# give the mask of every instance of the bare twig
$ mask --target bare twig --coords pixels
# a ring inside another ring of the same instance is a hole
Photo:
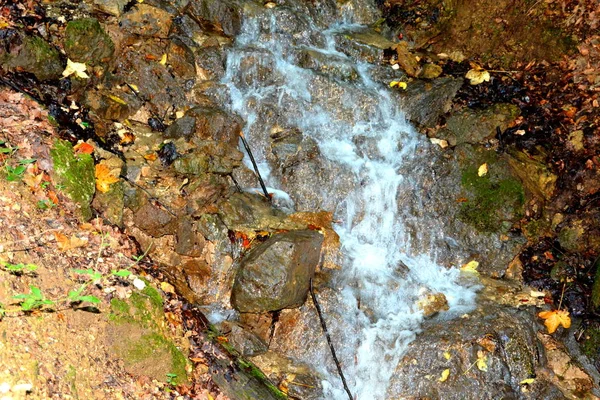
[[[260,174],[257,164],[255,160],[248,144],[242,132],[240,132],[240,137],[242,141],[244,147],[246,151],[249,156],[255,171],[257,175],[262,189],[264,194],[268,201],[271,201],[271,197],[269,195],[265,184]]]
[[[313,281],[311,277],[309,288],[312,300],[315,306],[322,328],[327,340],[332,356],[346,392],[348,394],[349,400],[353,400],[353,397],[348,386],[339,361],[336,354],[333,344],[326,325],[325,321],[323,317],[322,312],[313,288]]]

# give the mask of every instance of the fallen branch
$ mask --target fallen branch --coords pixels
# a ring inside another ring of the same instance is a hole
[[[253,167],[257,175],[262,189],[265,196],[269,202],[271,201],[271,197],[270,197],[265,184],[261,176],[257,165],[249,146],[242,132],[241,131],[239,135],[242,141],[244,147],[251,160]]]
[[[311,277],[309,288],[312,300],[315,306],[322,328],[327,340],[332,356],[346,392],[348,394],[349,400],[353,400],[353,397],[348,386],[342,370],[341,365],[338,359],[330,336],[324,319],[322,313],[321,309],[315,294],[313,287],[313,281]]]

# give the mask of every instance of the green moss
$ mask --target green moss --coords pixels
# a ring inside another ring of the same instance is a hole
[[[146,280],[146,286],[142,291],[143,294],[148,297],[154,308],[161,310],[163,309],[163,305],[164,305],[162,296],[160,294],[156,289],[149,285],[149,284]]]
[[[97,65],[110,59],[114,52],[114,44],[110,38],[106,33],[97,19],[93,18],[84,18],[73,20],[68,23],[65,30],[65,38],[64,47],[67,54],[73,61],[82,62],[92,65]]]
[[[84,220],[89,220],[92,216],[92,212],[90,207],[90,203],[95,192],[95,171],[93,158],[88,154],[74,155],[72,145],[68,142],[59,139],[55,141],[54,146],[50,151],[54,164],[54,171],[57,176],[57,180],[59,184],[64,185],[69,196],[80,206],[81,214]]]
[[[467,202],[462,204],[459,216],[462,220],[485,232],[496,232],[504,228],[508,228],[512,221],[521,217],[525,196],[523,188],[519,180],[511,177],[500,178],[492,173],[482,176],[478,176],[478,166],[470,166],[463,171],[461,183],[471,194]],[[488,167],[493,171],[493,166]]]
[[[76,385],[77,373],[77,372],[74,366],[70,365],[68,367],[68,371],[65,378],[69,384],[71,390],[71,394],[75,399],[79,399],[79,398]]]
[[[600,350],[600,330],[598,326],[593,326],[585,330],[584,342],[582,342],[581,347],[582,352],[592,360],[598,357],[598,354]]]

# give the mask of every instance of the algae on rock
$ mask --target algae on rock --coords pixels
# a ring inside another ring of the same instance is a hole
[[[92,216],[92,211],[90,205],[95,192],[95,176],[94,161],[91,155],[87,154],[73,154],[73,147],[69,142],[59,139],[55,141],[54,146],[50,152],[54,165],[54,171],[57,176],[58,183],[65,186],[67,192],[71,199],[79,205],[83,219],[88,221]]]

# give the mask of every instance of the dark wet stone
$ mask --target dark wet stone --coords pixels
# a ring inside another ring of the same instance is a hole
[[[196,51],[196,63],[206,74],[208,79],[215,80],[220,80],[225,74],[225,69],[226,55],[223,49],[217,44],[216,45],[204,47]]]
[[[40,80],[47,80],[60,78],[64,68],[60,59],[59,52],[41,38],[37,36],[31,36],[21,32],[4,30],[0,36],[0,65],[3,71],[13,71],[17,70],[32,73]]]
[[[320,51],[312,49],[302,49],[297,55],[297,64],[301,67],[311,69],[318,73],[331,77],[347,81],[352,81],[358,79],[358,73],[353,64],[348,60],[342,57],[330,55]]]
[[[194,79],[196,76],[196,68],[195,66],[194,55],[191,49],[179,41],[172,41],[167,48],[167,58],[172,72],[181,79]]]
[[[309,282],[319,261],[323,236],[315,231],[292,231],[285,233],[275,234],[265,242],[255,247],[245,255],[233,287],[231,301],[234,308],[241,312],[263,312],[298,307],[302,305],[306,299],[309,287]]]
[[[122,16],[121,23],[122,29],[129,33],[145,37],[167,38],[172,22],[172,16],[167,11],[145,4],[136,4],[133,9]]]
[[[177,139],[178,138],[183,138],[190,139],[194,133],[196,126],[196,122],[194,117],[185,115],[174,122],[165,130],[165,137]]]
[[[65,34],[64,48],[67,55],[72,61],[84,63],[88,65],[98,65],[110,61],[115,49],[113,42],[104,30],[97,19],[93,18],[84,18],[71,21],[66,25]]]
[[[457,79],[449,77],[443,77],[430,82],[418,80],[413,81],[409,83],[405,92],[400,92],[403,108],[411,121],[416,123],[423,127],[435,127],[441,116],[450,110],[453,100],[463,83],[463,79]]]
[[[193,16],[203,22],[205,28],[211,29],[215,31],[221,31],[228,36],[235,36],[240,32],[242,23],[242,8],[237,1],[229,0],[222,0],[218,1],[208,0],[198,0],[190,3],[189,12]]]
[[[203,236],[196,231],[194,223],[191,218],[187,217],[181,219],[177,228],[176,237],[176,243],[175,250],[178,254],[193,257],[200,257],[206,241]]]
[[[179,173],[186,175],[194,175],[199,176],[208,172],[209,168],[209,161],[210,155],[199,152],[195,152],[183,155],[175,160],[173,164],[174,169]]]
[[[132,95],[120,91],[117,95],[105,90],[90,90],[85,93],[85,97],[83,103],[101,120],[98,122],[106,124],[107,121],[119,121],[126,118],[137,110],[142,105],[139,99]]]
[[[268,348],[266,343],[258,336],[237,323],[231,322],[226,322],[219,327],[220,331],[224,332],[228,332],[227,337],[229,343],[244,356],[255,356],[267,352]]]
[[[336,36],[336,49],[356,59],[360,59],[375,64],[380,63],[384,57],[384,50],[391,48],[395,43],[389,40],[373,30],[367,29],[355,30],[338,33]]]
[[[176,218],[167,211],[158,206],[156,206],[150,203],[146,203],[135,212],[133,220],[134,225],[152,237],[160,237],[169,234],[174,234],[176,230]]]
[[[203,140],[211,140],[221,142],[237,148],[242,125],[243,123],[240,117],[231,114],[219,108],[213,107],[195,107],[187,112],[185,116],[195,118],[195,136]]]
[[[543,358],[538,355],[540,348],[537,343],[535,331],[533,310],[520,310],[492,303],[488,303],[466,317],[448,321],[434,321],[424,324],[423,330],[409,346],[407,351],[395,371],[387,391],[387,398],[426,398],[434,400],[499,399],[523,399],[520,381],[537,376],[536,383],[528,387],[530,398],[548,398],[538,396],[539,392],[544,393],[554,386],[536,373],[544,367]],[[450,370],[446,381],[440,382],[441,373],[446,369]],[[477,358],[484,359],[485,365],[477,365]],[[561,393],[555,388],[549,392],[556,394]],[[443,356],[446,352],[450,357]]]

